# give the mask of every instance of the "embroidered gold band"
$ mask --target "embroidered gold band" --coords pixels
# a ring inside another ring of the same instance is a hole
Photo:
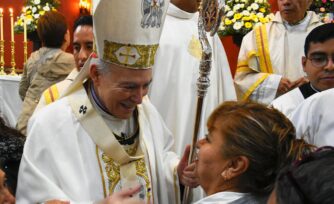
[[[151,68],[154,64],[154,58],[159,44],[149,45],[138,45],[124,44],[106,41],[105,39],[104,44],[104,49],[103,60],[130,68],[135,69],[146,69]]]
[[[56,85],[53,85],[45,91],[44,90],[44,95],[43,93],[45,100],[46,104],[49,104],[53,102],[59,98],[59,94],[58,89]]]
[[[261,25],[263,26],[256,27],[255,32],[256,36],[256,40],[258,51],[260,62],[260,68],[261,72],[269,73],[273,73],[273,71],[270,57],[269,50],[268,39],[267,35],[266,26],[265,25]]]

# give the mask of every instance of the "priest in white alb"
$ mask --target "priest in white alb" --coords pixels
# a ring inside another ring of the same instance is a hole
[[[315,94],[307,99],[302,103],[293,111],[289,117],[296,129],[296,134],[297,138],[303,138],[309,143],[315,145],[319,147],[324,146],[334,146],[334,118],[333,114],[334,94],[334,89],[332,88]],[[334,64],[333,58],[331,64]]]
[[[313,12],[307,10],[313,0],[286,0],[284,1],[278,0],[279,13],[277,12],[272,22],[257,27],[246,35],[243,39],[238,59],[236,74],[234,79],[237,93],[238,100],[249,100],[269,104],[277,97],[287,92],[308,82],[302,69],[301,58],[303,55],[303,47],[307,34],[314,28],[321,24],[320,18]]]
[[[97,46],[98,58],[90,58],[66,92],[62,98],[47,106],[35,114],[29,123],[27,140],[25,146],[19,173],[17,196],[17,203],[21,204],[41,203],[53,200],[70,201],[70,203],[95,203],[99,201],[107,204],[113,193],[141,185],[140,192],[130,196],[146,203],[180,203],[180,182],[185,185],[192,186],[197,185],[194,173],[194,164],[187,165],[187,154],[180,161],[176,154],[171,151],[173,146],[173,138],[156,109],[145,96],[152,80],[152,69],[166,10],[168,6],[168,0],[153,1],[131,0],[100,0],[94,10],[94,35]]]
[[[152,102],[162,116],[167,126],[173,134],[175,142],[175,150],[178,155],[182,155],[186,145],[191,143],[192,139],[196,111],[197,91],[197,80],[199,76],[199,65],[201,58],[202,50],[200,42],[198,38],[198,2],[194,0],[172,0],[168,8],[166,19],[159,44],[159,48],[155,60],[155,65],[153,71],[153,80],[149,95]],[[212,68],[209,76],[210,80],[210,87],[204,101],[202,112],[202,122],[200,126],[200,135],[204,136],[206,129],[206,120],[213,110],[221,103],[227,100],[236,100],[236,94],[230,69],[225,52],[224,48],[217,34],[212,37],[207,36],[212,48]]]
[[[305,51],[305,56],[302,57],[301,63],[309,81],[309,83],[304,84],[301,86],[290,91],[274,100],[272,104],[275,108],[279,110],[287,116],[293,112],[296,107],[300,104],[306,99],[314,94],[334,87],[334,64],[328,56],[333,56],[334,52],[334,24],[330,23],[319,26],[312,30],[306,38],[304,49]]]

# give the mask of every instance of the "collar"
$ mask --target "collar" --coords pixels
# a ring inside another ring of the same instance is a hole
[[[190,19],[194,17],[196,15],[198,15],[198,12],[192,13],[187,12],[182,10],[174,5],[175,4],[170,3],[167,11],[167,15],[169,15],[177,18],[186,19]]]
[[[303,31],[305,31],[308,26],[314,24],[321,22],[321,20],[320,18],[315,12],[311,11],[307,11],[307,13],[305,17],[302,21],[301,23],[306,26]],[[274,19],[273,18],[272,23],[283,24],[281,25],[285,27],[284,22],[284,21],[281,16],[279,11],[277,12],[276,13]],[[290,25],[291,29],[292,28],[301,24],[296,24],[298,25],[292,26]],[[305,21],[306,18],[306,23]],[[298,30],[300,30],[299,28]]]

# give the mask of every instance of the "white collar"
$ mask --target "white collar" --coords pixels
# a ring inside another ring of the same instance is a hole
[[[196,204],[214,203],[221,204],[227,204],[234,201],[239,199],[249,194],[247,193],[233,192],[225,191],[223,192],[219,192],[206,197],[202,199],[195,203]]]
[[[296,24],[294,25],[290,25],[287,21],[283,20],[283,23],[285,27],[287,30],[288,31],[292,32],[297,31],[302,31],[302,32],[306,31],[311,19],[311,17],[310,13],[307,13],[305,17],[300,21]]]

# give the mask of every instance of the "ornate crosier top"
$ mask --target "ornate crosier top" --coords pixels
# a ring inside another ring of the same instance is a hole
[[[218,34],[222,36],[233,35],[238,34],[245,35],[250,31],[256,26],[264,24],[270,22],[274,17],[270,10],[270,5],[267,0],[227,0],[224,7],[225,11],[225,15],[221,22]]]
[[[17,21],[15,22],[14,31],[16,33],[23,33],[23,22],[25,18],[28,21],[26,22],[27,28],[27,32],[32,32],[36,30],[37,28],[37,22],[40,16],[45,14],[44,13],[48,11],[53,10],[55,11],[58,6],[60,5],[60,1],[58,0],[27,0],[20,16],[17,17]]]

